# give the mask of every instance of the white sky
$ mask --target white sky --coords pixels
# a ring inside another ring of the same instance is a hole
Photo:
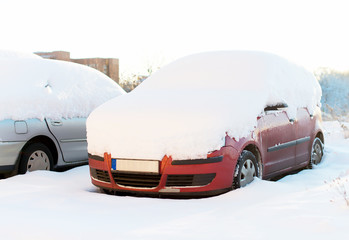
[[[97,1],[79,0],[34,0],[0,0],[0,48],[31,52],[61,50],[70,51],[73,58],[88,57],[119,57],[121,70],[145,71],[147,64],[158,65],[192,53],[214,50],[260,50],[275,53],[307,67],[311,70],[321,66],[335,68],[341,70],[349,70],[349,25],[348,1],[332,0],[325,1],[301,0],[282,1],[242,0],[237,1],[209,0],[174,0],[145,0],[141,1],[131,0],[115,1],[101,0]]]

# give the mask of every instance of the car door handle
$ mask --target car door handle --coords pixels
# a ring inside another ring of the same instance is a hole
[[[54,121],[51,121],[51,125],[56,126],[62,126],[63,125],[62,121],[56,121],[58,120]]]

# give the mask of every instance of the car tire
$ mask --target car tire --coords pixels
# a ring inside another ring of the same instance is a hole
[[[18,172],[20,174],[24,174],[29,171],[42,170],[52,170],[53,168],[53,158],[51,153],[48,147],[41,143],[32,143],[24,148],[22,151],[20,161]]]
[[[254,180],[254,177],[260,177],[260,172],[259,165],[257,162],[256,158],[252,152],[245,150],[244,150],[239,157],[235,170],[235,171],[233,179],[233,189],[235,189],[243,187],[250,183]]]
[[[320,138],[315,138],[312,145],[311,153],[308,165],[308,169],[311,169],[315,166],[313,165],[317,165],[322,161],[323,153],[323,144]]]
[[[113,192],[110,190],[104,188],[100,188],[101,193],[103,193],[109,195],[113,195]]]

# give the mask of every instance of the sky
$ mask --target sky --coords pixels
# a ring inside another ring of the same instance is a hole
[[[63,50],[71,52],[71,58],[98,57],[120,58],[120,71],[130,71],[144,73],[149,66],[156,68],[180,57],[199,52],[222,50],[254,50],[270,52],[283,56],[311,70],[321,67],[328,67],[340,70],[349,70],[349,33],[346,26],[349,22],[348,5],[345,0],[290,0],[246,0],[242,1],[226,0],[175,0],[149,0],[145,1],[131,0],[101,0],[97,1],[83,0],[0,0],[0,49],[30,52]]]

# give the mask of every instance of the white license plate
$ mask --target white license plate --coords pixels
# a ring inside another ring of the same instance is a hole
[[[123,159],[117,159],[113,158],[112,161],[111,168],[112,170],[130,172],[154,173],[158,174],[159,173],[159,169],[160,161],[152,160],[143,160]]]

